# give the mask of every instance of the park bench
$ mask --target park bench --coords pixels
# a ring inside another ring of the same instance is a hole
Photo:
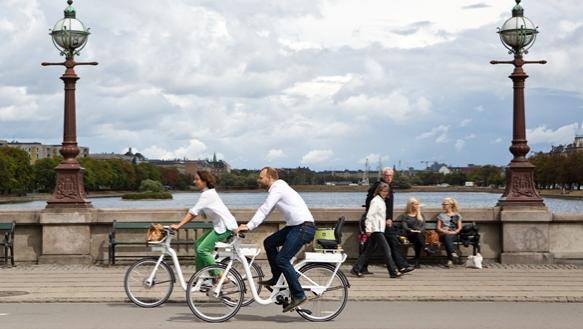
[[[475,255],[480,252],[480,236],[478,228],[475,223],[468,223],[463,224],[462,229],[458,235],[454,237],[453,242],[457,255],[459,256],[458,261],[461,265],[463,256],[462,247],[472,246],[472,253]],[[399,236],[399,240],[404,248],[403,256],[408,254],[408,248],[413,248],[413,245],[404,235]],[[425,230],[436,230],[438,224],[434,221],[427,221],[425,224]],[[441,249],[436,251],[435,255],[439,255],[439,251],[445,250],[445,245],[441,242]],[[427,248],[432,246],[426,244]]]
[[[15,220],[11,223],[0,223],[0,246],[2,246],[4,250],[4,264],[8,265],[8,261],[10,258],[11,265],[14,266],[14,240],[15,224]]]
[[[135,255],[128,256],[124,255],[116,255],[116,246],[139,246],[143,247],[147,246],[146,238],[146,232],[153,222],[123,222],[114,220],[112,224],[112,229],[109,235],[109,263],[114,266],[116,262],[116,258],[129,257],[135,258]],[[196,238],[182,237],[187,234],[181,234],[181,231],[192,230],[196,230],[212,229],[214,224],[206,222],[191,221],[181,227],[175,238],[172,241],[172,245],[194,245]],[[120,238],[118,234],[120,231],[125,233],[138,232],[144,232],[139,238],[134,237],[132,238]],[[176,222],[156,222],[157,224],[166,225],[176,224]],[[195,231],[195,232],[195,237],[200,235]]]

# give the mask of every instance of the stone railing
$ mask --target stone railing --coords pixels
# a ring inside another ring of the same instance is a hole
[[[92,209],[84,210],[62,209],[38,209],[36,210],[0,210],[0,222],[16,221],[15,254],[17,262],[42,263],[107,263],[108,245],[107,236],[111,229],[113,220],[124,221],[178,221],[185,213],[187,209]],[[500,260],[505,263],[566,263],[583,261],[583,239],[579,238],[583,233],[583,214],[552,214],[543,209],[522,209],[502,210],[498,207],[486,208],[463,209],[462,213],[464,222],[475,222],[480,226],[482,254],[485,258]],[[346,215],[347,221],[343,230],[343,248],[353,260],[358,255],[358,247],[356,240],[358,221],[362,213],[363,209],[311,209],[319,227],[333,227],[338,217]],[[247,236],[249,243],[260,243],[270,233],[284,225],[281,215],[276,210],[266,222]],[[254,213],[254,209],[232,209],[233,213],[240,223],[245,223]],[[427,218],[432,218],[438,213],[439,209],[425,209],[424,214]],[[182,253],[193,252],[187,248]]]

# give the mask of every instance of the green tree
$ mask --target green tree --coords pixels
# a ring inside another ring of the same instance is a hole
[[[162,192],[165,190],[161,182],[152,180],[151,179],[147,179],[140,182],[139,191],[144,192]]]
[[[16,148],[6,147],[0,147],[0,155],[3,155],[11,159],[15,164],[17,169],[14,171],[8,171],[6,174],[8,180],[6,184],[8,188],[4,189],[3,193],[10,193],[14,192],[23,193],[32,191],[34,184],[33,170],[30,161],[30,157],[27,152]],[[9,161],[6,164],[6,169],[10,170],[8,163]]]
[[[56,175],[55,168],[60,162],[63,158],[44,158],[36,161],[33,165],[33,172],[35,185],[35,189],[40,192],[50,192],[54,191],[56,180]]]

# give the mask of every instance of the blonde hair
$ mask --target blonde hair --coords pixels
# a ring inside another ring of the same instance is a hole
[[[405,214],[407,215],[412,212],[413,204],[414,203],[420,204],[419,203],[419,202],[416,198],[412,197],[408,199],[405,210]],[[421,206],[419,205],[416,216],[417,219],[423,221],[423,216],[421,212]]]
[[[457,201],[453,198],[448,197],[443,199],[442,203],[448,203],[451,205],[453,213],[454,212],[459,212],[459,205]]]

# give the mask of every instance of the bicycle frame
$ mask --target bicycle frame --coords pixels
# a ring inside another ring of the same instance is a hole
[[[293,266],[298,274],[310,283],[310,285],[303,285],[303,289],[308,289],[319,296],[329,288],[342,263],[346,260],[347,255],[342,253],[306,253],[306,258]],[[230,255],[231,260],[228,264],[225,273],[231,269],[235,259],[241,262],[244,269],[251,292],[255,301],[262,305],[267,305],[276,302],[277,297],[283,288],[287,288],[287,284],[284,284],[284,278],[283,274],[280,276],[276,285],[272,286],[273,290],[267,299],[262,298],[257,294],[255,283],[252,279],[252,275],[250,270],[250,266],[246,259],[247,254],[241,250],[241,238],[237,235],[231,243],[217,243],[216,248],[225,248]],[[331,263],[336,265],[332,274],[326,285],[319,285],[308,277],[303,273],[298,270],[308,263]],[[213,292],[217,296],[220,294],[221,288],[226,276],[222,276]],[[294,263],[297,258],[294,256],[290,262]],[[258,249],[257,251],[254,256],[258,255]],[[289,288],[286,292],[289,293]]]
[[[145,282],[150,288],[152,284],[157,271],[160,264],[164,259],[166,255],[170,256],[173,262],[175,267],[175,271],[178,276],[179,284],[185,292],[187,289],[187,285],[175,250],[171,247],[171,243],[172,237],[176,233],[174,231],[170,230],[168,226],[164,226],[165,236],[161,241],[157,242],[150,242],[147,244],[152,245],[152,251],[160,251],[161,253],[152,272]]]

